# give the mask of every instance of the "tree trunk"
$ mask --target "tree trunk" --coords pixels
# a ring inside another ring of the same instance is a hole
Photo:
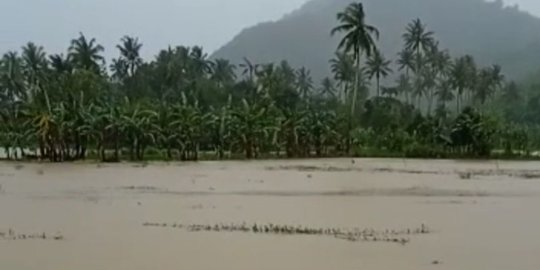
[[[377,87],[377,97],[380,97],[380,75],[377,75],[376,79]]]
[[[138,141],[135,142],[134,151],[134,160],[139,160],[140,154],[139,155],[140,149],[140,145]]]
[[[46,157],[44,143],[42,138],[40,138],[39,141],[40,158],[40,159],[44,159]]]
[[[198,161],[199,159],[199,151],[200,147],[199,143],[196,143],[194,149],[194,161]]]
[[[19,149],[21,154],[21,158],[25,158],[26,155],[24,149],[20,143],[19,145]]]
[[[316,155],[317,157],[321,157],[322,155],[322,144],[320,138],[317,138],[315,144],[315,149]]]
[[[179,150],[179,153],[180,157],[179,157],[181,161],[186,161],[188,157],[187,156],[186,146],[184,145],[182,145]]]
[[[456,99],[456,103],[457,109],[456,114],[460,114],[461,107],[462,95],[461,93],[458,93],[458,97]]]
[[[220,146],[218,150],[218,159],[220,159],[220,160],[224,159],[224,151],[223,146]]]
[[[356,112],[356,103],[358,95],[360,75],[361,71],[360,65],[361,61],[361,55],[360,57],[361,52],[358,52],[358,55],[356,61],[356,69],[355,84],[353,87],[353,98],[351,104],[351,112],[349,116],[348,122],[347,143],[346,149],[347,155],[350,154],[351,146],[352,142],[352,138],[351,134],[352,130],[352,121],[354,116]]]
[[[136,142],[132,141],[130,143],[129,153],[130,155],[130,159],[131,161],[135,160],[135,154],[136,148],[135,150],[136,145],[135,147],[135,143]]]
[[[86,159],[86,155],[87,149],[86,143],[82,145],[81,148],[80,155],[79,159],[84,160]]]
[[[139,147],[138,158],[138,160],[142,161],[144,160],[146,145],[143,143],[141,143]]]
[[[245,146],[246,158],[248,159],[252,159],[253,157],[253,144],[251,138],[247,138],[249,139],[247,140]]]
[[[433,99],[434,95],[433,94],[433,90],[431,89],[429,89],[428,98],[428,115],[431,115],[432,107],[433,103]]]
[[[99,151],[100,151],[100,155],[102,162],[106,162],[107,161],[105,151],[105,147],[102,145],[101,144]]]
[[[410,92],[409,94],[410,89],[408,89],[405,91],[405,95],[406,103],[409,104],[410,104]],[[410,68],[406,67],[406,77],[408,82],[408,86],[410,86],[410,84],[409,69]]]

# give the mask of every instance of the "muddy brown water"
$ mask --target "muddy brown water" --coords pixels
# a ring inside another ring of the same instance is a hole
[[[540,162],[481,162],[386,159],[333,159],[331,160],[177,163],[160,163],[143,166],[132,164],[30,164],[0,163],[0,269],[21,270],[94,269],[115,270],[179,269],[196,270],[220,269],[249,270],[301,269],[318,270],[389,269],[420,270],[427,269],[496,270],[519,269],[540,270]],[[357,228],[381,232],[428,226],[431,233],[407,236],[408,244],[366,241],[350,241],[314,235],[261,234],[218,231],[191,231],[172,227],[179,223],[208,225],[243,224],[271,224],[309,228]],[[47,235],[46,239],[8,237],[10,233],[14,235]],[[146,223],[166,223],[168,227],[142,226]]]

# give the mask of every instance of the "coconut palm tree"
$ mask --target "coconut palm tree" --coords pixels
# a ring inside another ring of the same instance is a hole
[[[68,58],[70,57],[66,57],[62,54],[54,54],[49,56],[50,67],[57,73],[60,74],[71,74],[73,70],[73,65],[71,59]]]
[[[484,105],[489,98],[493,96],[502,83],[503,77],[500,73],[500,69],[497,65],[492,67],[484,68],[478,74],[474,98],[479,101],[481,105]]]
[[[43,47],[35,45],[35,44],[31,42],[22,48],[22,64],[24,72],[23,72],[27,78],[30,84],[36,84],[40,80],[43,75],[43,73],[48,66],[47,57]]]
[[[410,101],[410,95],[412,90],[412,86],[410,80],[410,78],[405,74],[401,74],[397,80],[396,81],[399,95],[400,94],[404,97],[406,102],[409,103]]]
[[[414,71],[415,69],[414,51],[413,51],[409,49],[405,49],[398,53],[398,58],[396,62],[398,65],[399,71],[405,70],[405,73],[408,77],[411,70]]]
[[[313,80],[311,76],[311,71],[307,69],[303,67],[296,71],[296,87],[300,95],[304,101],[307,101],[309,97],[310,93],[313,88]]]
[[[140,56],[140,51],[143,45],[144,44],[140,43],[138,38],[128,36],[124,36],[121,40],[121,44],[116,46],[120,53],[122,59],[124,59],[128,69],[128,74],[130,77],[134,75],[137,69],[143,62]]]
[[[428,51],[432,46],[434,42],[434,37],[433,39],[434,32],[427,30],[426,26],[422,23],[420,19],[416,19],[409,23],[406,28],[406,32],[402,36],[405,43],[405,50],[415,52],[415,67],[414,71],[416,74],[416,79],[414,85],[416,89],[414,90],[417,94],[417,98],[421,98],[424,93],[425,89],[423,89],[424,85],[424,81],[420,77],[425,74],[422,67],[424,66],[423,60],[425,60],[425,57],[423,57],[423,53]]]
[[[379,50],[376,50],[371,57],[368,58],[367,63],[367,73],[370,80],[374,77],[376,78],[377,96],[380,96],[380,78],[385,78],[393,71],[390,67],[391,61],[385,59],[385,58]]]
[[[191,61],[191,68],[194,73],[194,76],[198,77],[202,77],[207,74],[210,74],[212,70],[212,63],[209,59],[208,61],[208,56],[204,51],[202,47],[196,46],[191,49],[190,55],[189,53],[189,58]]]
[[[334,83],[329,77],[325,77],[322,81],[321,83],[321,87],[319,92],[322,97],[329,98],[335,98],[336,94],[335,93],[335,88]]]
[[[95,38],[88,40],[81,32],[79,38],[71,40],[71,45],[69,49],[69,56],[72,61],[77,69],[81,69],[93,72],[97,74],[101,73],[101,68],[104,63],[104,57],[101,55],[104,51],[104,47],[98,44]]]
[[[5,54],[0,62],[0,67],[1,71],[0,73],[2,92],[2,98],[7,100],[10,104],[18,100],[25,100],[27,96],[24,85],[23,69],[23,65],[22,60],[17,54],[18,53],[12,51]]]
[[[46,89],[44,87],[48,65],[46,54],[43,47],[30,42],[22,48],[22,66],[23,72],[28,89],[34,101],[43,102],[50,112],[51,106],[49,96]]]
[[[449,69],[451,62],[451,58],[447,50],[440,50],[438,42],[432,42],[429,49],[425,53],[425,65],[426,67],[423,72],[424,78],[423,77],[424,87],[426,90],[426,94],[428,101],[428,114],[431,114],[432,107],[434,100],[437,95],[435,88],[439,87],[440,89],[441,85],[439,84],[446,82],[449,73]]]
[[[523,98],[520,93],[518,84],[514,81],[510,81],[505,87],[503,87],[501,98],[508,104],[512,104],[513,105],[518,103]]]
[[[331,66],[331,71],[334,76],[334,78],[337,82],[337,86],[341,88],[341,95],[345,101],[349,93],[349,88],[352,84],[355,76],[354,59],[348,54],[340,52],[336,52],[335,57],[329,61]]]
[[[352,130],[352,118],[356,111],[356,105],[359,87],[359,83],[362,70],[361,69],[361,57],[364,52],[369,58],[376,49],[375,41],[379,36],[379,30],[373,26],[366,23],[366,13],[365,15],[363,4],[359,2],[353,2],[345,10],[337,14],[337,18],[339,25],[332,30],[330,34],[334,35],[340,33],[345,34],[337,47],[347,53],[351,53],[356,64],[356,71],[355,82],[353,86],[353,96],[351,104],[351,111],[349,123],[349,132]]]
[[[420,19],[416,19],[407,25],[406,31],[402,37],[405,42],[405,51],[412,51],[416,52],[416,57],[419,57],[423,51],[429,50],[434,41],[433,34],[434,36],[434,32],[427,30],[425,25],[421,21]],[[416,72],[420,71],[419,70],[420,64],[417,60],[416,65]]]
[[[455,97],[453,92],[452,89],[451,81],[449,80],[444,80],[444,79],[439,82],[437,91],[435,94],[437,97],[439,104],[440,107],[446,110],[447,104],[452,101]]]
[[[112,73],[112,79],[116,80],[118,82],[123,82],[129,75],[130,77],[129,65],[127,61],[122,58],[112,59],[112,64],[110,65],[110,69]]]
[[[260,65],[252,63],[248,58],[244,57],[243,59],[243,63],[242,63],[238,66],[243,69],[242,74],[243,76],[247,76],[247,77],[250,82],[254,82],[254,77],[257,73],[260,66]]]
[[[479,74],[477,66],[474,58],[470,55],[465,55],[463,58],[464,63],[465,67],[465,76],[466,88],[467,100],[470,105],[473,101],[475,93],[474,93],[478,84]]]
[[[452,87],[457,90],[456,97],[456,112],[459,113],[461,109],[461,105],[463,101],[463,95],[468,85],[467,80],[467,64],[465,58],[461,57],[462,58],[455,59],[450,71],[450,78]]]
[[[225,85],[231,84],[235,81],[236,77],[236,73],[235,72],[236,66],[231,64],[229,60],[223,59],[216,59],[213,64],[212,66],[213,66],[211,78],[217,83],[220,88],[224,86]]]
[[[501,66],[497,65],[494,65],[489,68],[491,79],[495,88],[497,88],[494,90],[497,90],[501,88],[505,79],[505,77],[502,73],[502,69]]]

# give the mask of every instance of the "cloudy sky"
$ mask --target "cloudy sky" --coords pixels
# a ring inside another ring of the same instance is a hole
[[[0,52],[17,49],[23,44],[31,40],[46,47],[47,52],[63,52],[67,47],[70,39],[77,36],[80,31],[84,32],[87,36],[96,37],[107,49],[106,54],[109,58],[117,54],[113,46],[125,34],[138,36],[144,44],[143,52],[144,57],[151,57],[160,49],[170,44],[201,45],[208,51],[213,51],[228,41],[243,28],[259,22],[278,19],[286,13],[301,6],[307,0],[0,0],[0,9],[3,13],[0,17]],[[507,0],[508,2],[517,3],[524,9],[540,16],[540,0]]]

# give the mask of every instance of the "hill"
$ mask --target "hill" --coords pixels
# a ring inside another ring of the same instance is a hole
[[[520,10],[516,7],[505,7],[501,1],[489,2],[481,0],[364,0],[368,23],[377,26],[381,32],[379,46],[388,58],[394,58],[402,46],[401,36],[407,23],[418,17],[433,31],[443,47],[450,49],[453,56],[471,54],[482,64],[500,64],[509,77],[520,78],[540,69],[540,19]],[[314,77],[319,79],[329,74],[328,61],[332,57],[339,39],[330,37],[330,31],[336,24],[336,13],[342,10],[352,0],[312,0],[299,9],[285,16],[280,21],[264,23],[245,29],[232,40],[214,53],[213,58],[228,58],[234,63],[241,63],[243,56],[256,63],[275,62],[286,59],[295,67],[304,66],[311,69]]]

